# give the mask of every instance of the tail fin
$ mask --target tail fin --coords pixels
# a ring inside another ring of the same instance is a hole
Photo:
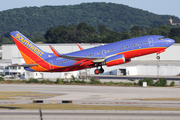
[[[21,32],[15,31],[14,31],[10,33],[12,37],[20,52],[22,56],[26,63],[27,64],[36,64],[37,61],[41,61],[41,60],[46,58],[48,55],[48,53],[42,50],[31,41],[20,33]]]

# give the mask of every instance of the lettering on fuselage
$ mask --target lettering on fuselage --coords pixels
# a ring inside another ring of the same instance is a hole
[[[43,53],[43,52],[36,47],[30,42],[26,39],[21,36],[21,35],[17,33],[15,36],[15,38],[16,38],[22,43],[26,46],[33,51],[38,55],[40,56],[45,53]]]

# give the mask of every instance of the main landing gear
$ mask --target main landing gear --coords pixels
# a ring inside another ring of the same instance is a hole
[[[98,69],[95,69],[94,73],[96,74],[100,74],[104,73],[104,69],[102,67],[102,65],[100,69],[96,68]]]

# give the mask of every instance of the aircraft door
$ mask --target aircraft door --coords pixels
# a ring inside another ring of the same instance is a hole
[[[149,38],[148,39],[149,45],[150,47],[154,46],[153,38],[151,37]]]
[[[49,68],[50,70],[54,69],[53,62],[54,61],[49,61]]]
[[[106,51],[104,50],[102,50],[102,55],[105,56],[106,56]]]

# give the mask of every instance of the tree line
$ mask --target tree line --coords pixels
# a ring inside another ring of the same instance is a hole
[[[152,27],[148,27],[144,28],[144,29],[139,26],[134,26],[128,31],[116,32],[105,27],[106,26],[100,25],[96,29],[84,22],[77,25],[69,25],[68,27],[61,25],[60,25],[56,27],[52,27],[46,32],[44,36],[28,38],[32,41],[36,43],[110,43],[114,42],[131,38],[143,36],[148,35],[161,35],[170,38],[174,39],[177,42],[175,43],[180,43],[180,27],[172,28],[171,27],[171,26],[166,25],[162,25],[158,27],[154,25]],[[10,37],[0,37],[0,45],[5,44],[10,44],[14,43],[10,35],[8,36]]]
[[[143,36],[148,35],[160,35],[174,39],[175,39],[176,43],[179,43],[180,41],[180,27],[178,28],[171,28],[170,26],[166,25],[162,25],[158,27],[155,26],[155,25],[151,27],[147,27],[144,29],[143,29],[139,26],[134,26],[128,31],[116,32],[105,27],[106,26],[100,25],[98,26],[97,31],[94,27],[90,26],[86,23],[81,23],[77,25],[71,25],[67,27],[65,26],[60,25],[57,27],[52,27],[46,32],[45,37],[45,42],[48,43],[110,43],[126,39]]]

